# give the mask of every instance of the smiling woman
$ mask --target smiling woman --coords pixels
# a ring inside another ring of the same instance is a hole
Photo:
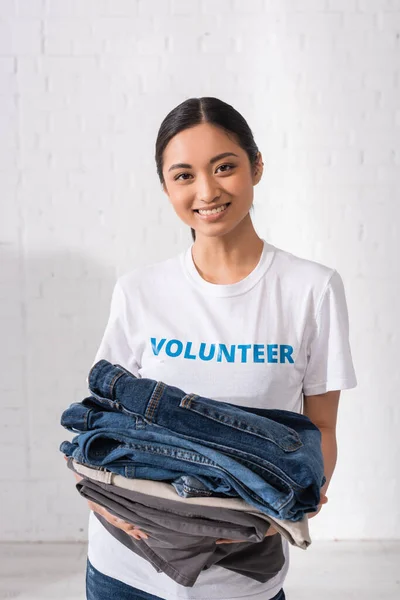
[[[326,501],[325,494],[335,466],[336,456],[335,428],[339,391],[356,385],[348,338],[348,315],[342,280],[335,269],[298,257],[267,242],[257,235],[250,214],[255,188],[263,175],[262,157],[247,121],[232,107],[215,97],[186,99],[166,116],[159,129],[155,154],[158,175],[164,191],[179,218],[191,229],[194,242],[178,256],[136,269],[121,276],[114,287],[109,321],[95,359],[117,363],[137,377],[161,380],[188,393],[252,409],[269,408],[300,413],[304,405],[314,423],[321,424],[322,444],[326,482],[321,490],[319,509]],[[185,587],[152,566],[144,536],[148,532],[139,530],[133,523],[118,522],[108,510],[91,505],[87,578],[88,600],[101,600],[112,596],[121,600],[192,600],[228,598],[243,599],[284,600],[283,586],[289,566],[289,543],[272,526],[262,541],[244,547],[235,540],[216,533],[213,543],[215,563],[204,565],[193,587]],[[259,554],[261,546],[268,551],[268,559],[263,562],[261,578],[223,568],[229,553],[248,560]],[[139,553],[135,554],[121,540],[121,535],[138,541]],[[130,466],[134,472],[141,460],[136,458]],[[204,495],[204,487],[198,486],[192,490]],[[201,549],[196,547],[196,559],[202,560]],[[260,466],[254,458],[253,469],[259,472]],[[182,545],[193,544],[187,536]],[[98,510],[104,522],[94,516]]]
[[[228,233],[240,225],[243,230],[252,226],[249,213],[253,200],[253,189],[262,177],[262,158],[249,127],[241,115],[231,106],[215,98],[189,99],[168,114],[161,125],[156,144],[156,157],[157,171],[164,190],[171,202],[178,216],[191,227],[193,240],[197,233],[212,236]],[[210,224],[218,224],[218,227],[209,227]]]

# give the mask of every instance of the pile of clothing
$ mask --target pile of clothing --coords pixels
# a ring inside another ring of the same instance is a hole
[[[306,549],[310,543],[307,513],[316,511],[320,500],[320,489],[325,483],[320,431],[306,416],[288,411],[243,407],[199,396],[155,380],[136,377],[123,367],[101,360],[92,367],[88,379],[90,395],[79,403],[74,403],[62,414],[61,423],[65,428],[79,434],[71,441],[63,441],[59,449],[68,457],[67,466],[84,478],[76,486],[82,496],[106,508],[111,513],[148,533],[148,539],[136,540],[95,513],[97,517],[114,537],[181,585],[192,587],[200,572],[216,564],[262,582],[271,578],[283,567],[284,559],[280,534],[264,537],[271,525],[293,545]],[[232,544],[215,544],[218,538],[242,540]]]

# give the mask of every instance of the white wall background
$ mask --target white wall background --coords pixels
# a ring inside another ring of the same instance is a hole
[[[235,106],[247,119],[265,159],[264,179],[255,189],[255,224],[261,236],[287,250],[337,268],[345,281],[351,322],[351,339],[359,387],[343,393],[338,424],[339,460],[328,494],[330,502],[310,524],[313,538],[400,538],[399,391],[400,204],[400,0],[0,0],[0,331],[0,472],[1,540],[85,540],[88,511],[58,450],[59,442],[72,437],[58,424],[62,410],[87,395],[85,380],[106,323],[112,286],[117,275],[138,265],[172,256],[191,243],[189,230],[178,221],[160,187],[155,168],[154,147],[158,127],[168,111],[188,97],[214,95]]]

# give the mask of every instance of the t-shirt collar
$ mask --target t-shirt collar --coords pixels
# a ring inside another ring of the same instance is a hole
[[[246,293],[256,285],[265,274],[269,268],[273,260],[276,248],[263,240],[264,246],[258,263],[255,267],[244,279],[232,284],[214,284],[203,279],[197,270],[193,260],[192,252],[193,244],[182,254],[182,266],[185,273],[192,285],[196,287],[204,293],[215,296],[224,297],[234,296]]]

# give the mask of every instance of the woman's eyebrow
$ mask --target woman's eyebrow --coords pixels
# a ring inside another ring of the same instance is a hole
[[[210,164],[213,164],[219,160],[229,156],[233,156],[238,157],[238,155],[232,152],[226,152],[218,155],[210,159]],[[192,168],[192,165],[191,165],[187,163],[176,163],[171,166],[168,170],[168,172],[174,169],[183,168]]]

